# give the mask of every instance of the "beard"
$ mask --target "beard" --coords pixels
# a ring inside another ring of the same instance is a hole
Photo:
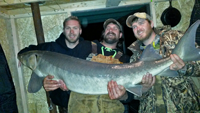
[[[135,35],[136,38],[141,41],[145,41],[145,40],[149,39],[153,31],[152,29],[147,31],[146,30],[146,34],[143,38],[143,36],[137,36]],[[138,32],[140,32],[139,30]]]
[[[65,39],[70,43],[75,43],[79,40],[80,36],[80,34],[77,36],[76,35],[73,37],[77,37],[76,38],[71,39],[70,36],[70,35],[74,35],[75,34],[71,34],[67,35],[65,33]]]
[[[113,44],[119,41],[119,40],[116,35],[115,33],[111,32],[110,32],[105,35],[104,36],[104,41],[109,44]],[[114,36],[111,37],[108,35],[112,34]]]

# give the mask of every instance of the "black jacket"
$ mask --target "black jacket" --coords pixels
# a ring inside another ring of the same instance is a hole
[[[14,84],[12,78],[10,70],[3,50],[0,43],[0,113],[18,113],[18,110],[16,100],[16,93]]]
[[[30,45],[30,46],[23,49],[17,54],[19,54],[32,50],[38,50],[49,51],[56,52],[69,55],[72,56],[77,57],[76,53],[80,52],[78,50],[77,48],[76,51],[74,50],[76,47],[74,49],[68,48],[65,42],[65,36],[62,32],[58,39],[55,40],[57,41],[52,42],[48,42],[40,44],[36,46],[37,45]],[[85,39],[81,38],[80,37],[79,42],[84,41],[84,40]],[[84,59],[86,59],[80,56],[78,57]]]

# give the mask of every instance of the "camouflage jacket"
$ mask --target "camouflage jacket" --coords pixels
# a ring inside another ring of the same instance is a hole
[[[199,89],[200,83],[200,61],[196,62],[187,62],[184,70],[179,71],[180,76],[178,77],[172,78],[168,77],[156,76],[156,82],[154,85],[148,92],[144,93],[142,97],[138,97],[138,98],[140,100],[140,104],[139,111],[141,113],[189,113],[200,112],[200,87]],[[184,34],[180,32],[175,30],[170,30],[170,28],[166,27],[162,28],[159,28],[159,30],[155,31],[160,37],[159,46],[159,54],[163,56],[164,57],[168,57],[171,53],[175,46],[179,40],[183,35]],[[133,53],[131,57],[131,61],[134,62],[138,60],[142,52],[141,47],[141,43],[140,41],[136,41],[130,45],[129,48]],[[193,75],[194,76],[199,76],[194,79]],[[200,47],[196,45],[197,49],[198,48]]]

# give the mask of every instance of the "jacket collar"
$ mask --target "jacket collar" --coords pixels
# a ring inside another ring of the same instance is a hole
[[[131,44],[131,45],[127,48],[133,52],[131,53],[139,52],[137,51],[141,52],[144,48],[145,47],[141,45],[144,44],[141,42],[143,41],[137,40]],[[156,36],[153,42],[155,42],[156,45],[159,43],[160,37],[161,36],[157,35]]]
[[[57,43],[61,46],[66,49],[71,49],[69,48],[68,48],[65,42],[65,38],[66,38],[64,34],[62,32],[57,40],[56,38],[56,43]],[[81,41],[85,41],[84,40],[81,36],[79,39],[79,44]]]

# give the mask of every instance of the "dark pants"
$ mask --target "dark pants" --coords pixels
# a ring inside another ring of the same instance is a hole
[[[15,93],[12,93],[10,94],[1,95],[0,98],[0,113],[18,113],[18,111],[16,101],[16,97]]]
[[[124,104],[124,109],[125,107],[124,112],[125,113],[129,113],[129,105],[128,104]]]

